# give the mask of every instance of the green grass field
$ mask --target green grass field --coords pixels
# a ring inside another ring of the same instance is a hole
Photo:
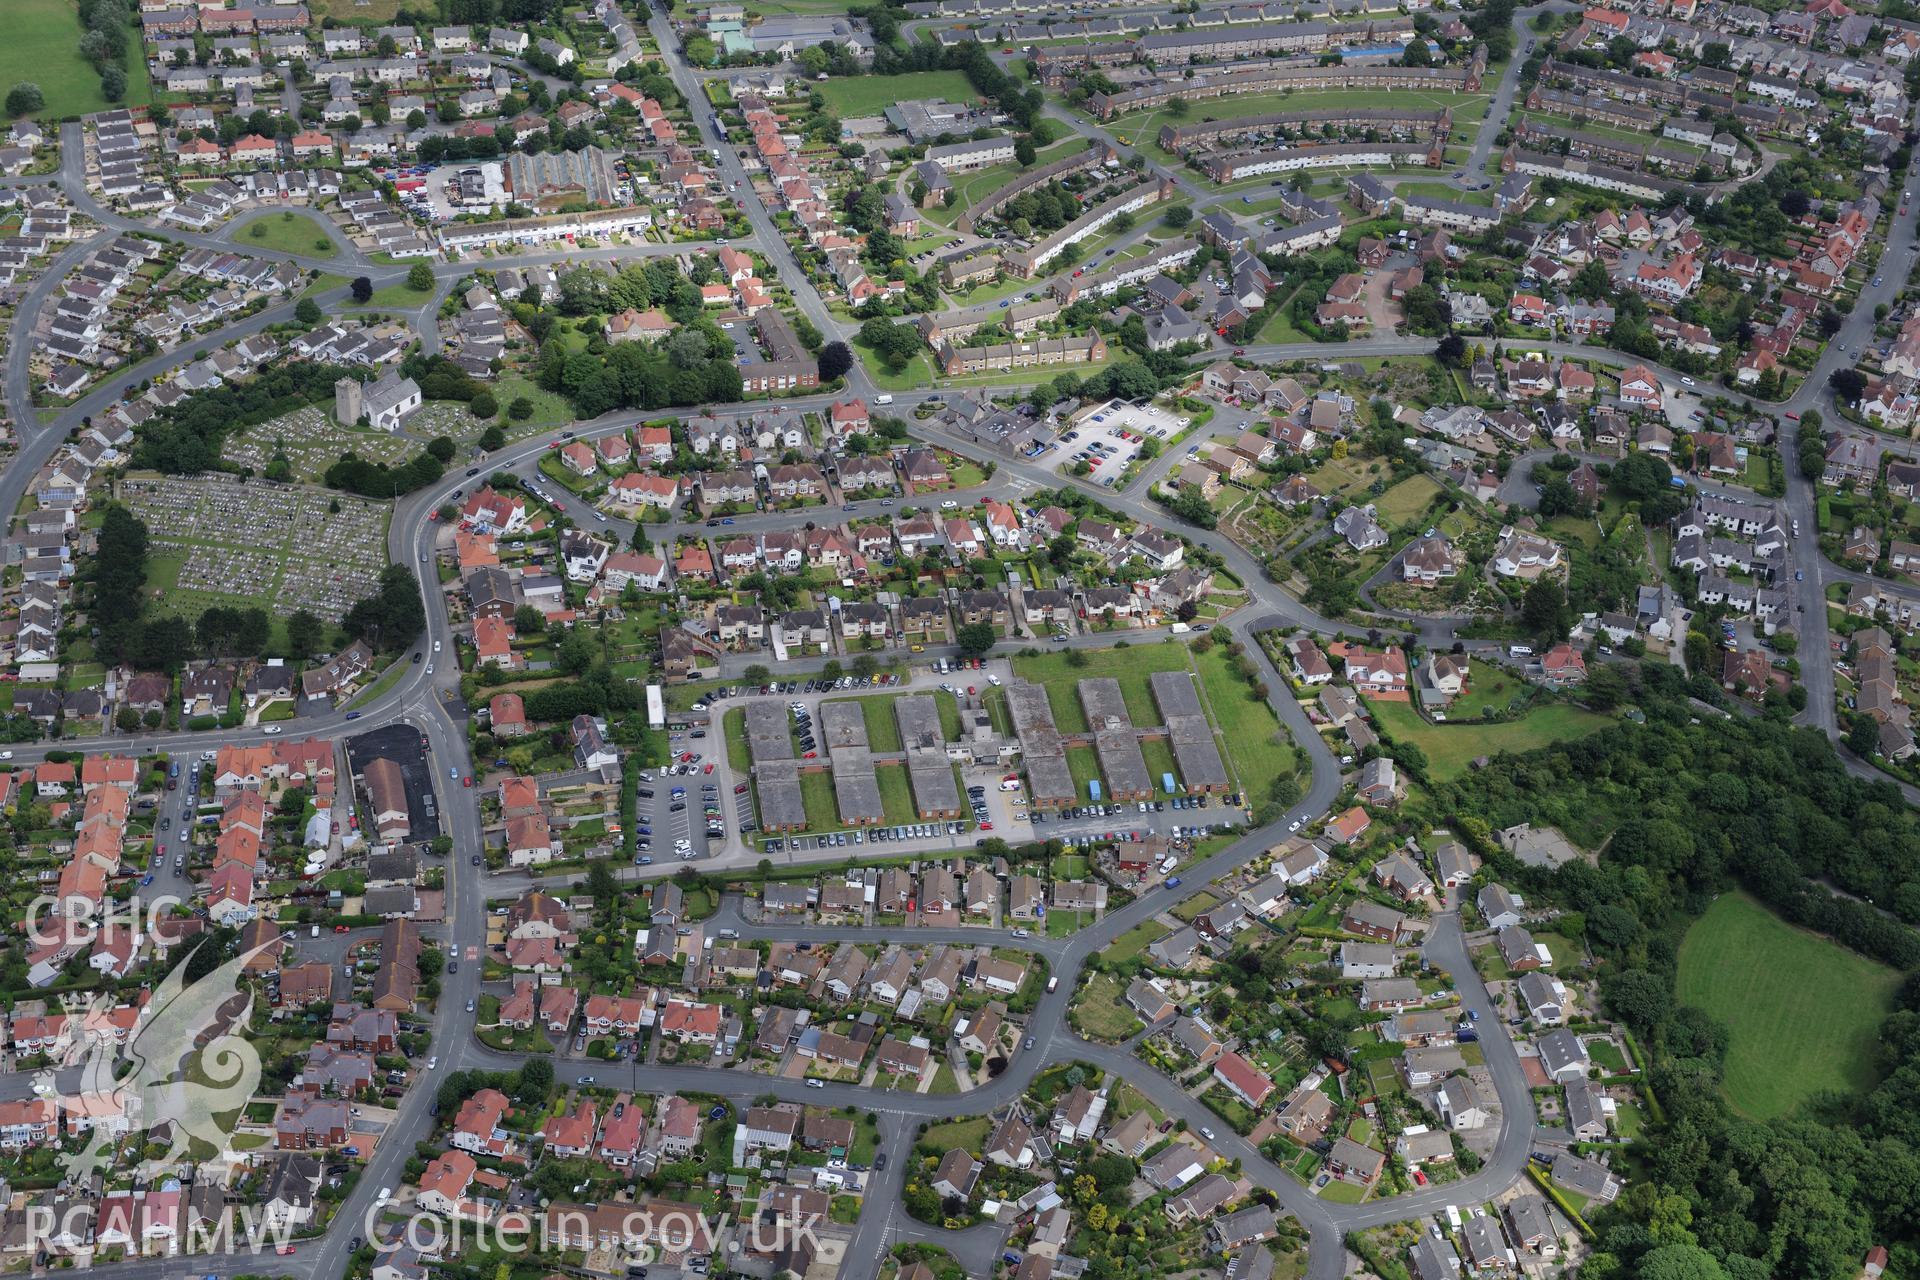
[[[935,71],[893,76],[867,76],[833,79],[815,85],[831,111],[841,118],[875,116],[891,105],[905,100],[942,98],[958,104],[975,101],[979,95],[963,73],[956,71]]]
[[[1474,758],[1503,751],[1522,752],[1553,743],[1583,737],[1612,723],[1609,718],[1571,706],[1555,704],[1538,708],[1519,720],[1491,725],[1437,725],[1426,722],[1406,703],[1369,701],[1368,705],[1380,727],[1396,740],[1416,745],[1426,754],[1432,779],[1442,782],[1464,774]]]
[[[1014,674],[1046,688],[1056,723],[1063,733],[1087,733],[1087,721],[1075,690],[1081,680],[1108,676],[1118,680],[1131,719],[1139,727],[1163,723],[1147,681],[1152,672],[1188,669],[1188,654],[1184,645],[1171,642],[1133,646],[1123,649],[1081,650],[1087,660],[1082,666],[1072,666],[1065,651],[1013,659]]]
[[[1228,763],[1241,789],[1250,797],[1265,799],[1275,778],[1291,775],[1297,768],[1291,738],[1282,729],[1270,704],[1255,697],[1252,687],[1238,677],[1225,650],[1216,645],[1196,659],[1204,696],[1219,729]]]
[[[904,765],[884,764],[874,768],[874,775],[880,794],[887,823],[898,824],[914,822],[920,820],[911,795],[908,771]]]
[[[1676,993],[1680,1002],[1701,1007],[1727,1025],[1732,1036],[1723,1083],[1729,1101],[1736,1110],[1759,1120],[1783,1114],[1814,1093],[1825,1090],[1863,1090],[1872,1084],[1878,1026],[1891,1006],[1901,975],[1815,934],[1793,927],[1745,893],[1721,896],[1687,932],[1680,951]]]
[[[1399,194],[1409,196],[1428,196],[1452,201],[1456,203],[1486,207],[1491,207],[1494,202],[1494,193],[1490,191],[1463,191],[1458,187],[1443,181],[1428,182],[1409,182],[1397,184],[1394,189]]]
[[[499,378],[493,389],[501,411],[495,420],[511,438],[570,423],[573,419],[571,407],[561,396],[545,391],[519,373],[506,373]],[[534,411],[526,420],[514,420],[505,410],[516,400],[524,397],[532,404]]]
[[[244,244],[320,259],[332,257],[337,251],[333,241],[328,238],[318,221],[308,214],[287,210],[276,216],[263,217],[247,225],[239,235]]]
[[[39,117],[49,119],[98,111],[111,105],[102,97],[98,73],[77,51],[82,32],[75,5],[66,0],[12,0],[5,6],[7,39],[0,43],[0,85],[8,88],[24,80],[40,86],[46,103]],[[152,93],[144,60],[140,55],[142,36],[136,27],[128,32],[127,91],[125,106],[145,105]]]
[[[403,280],[375,290],[366,305],[368,309],[395,311],[416,311],[433,301],[432,291],[415,291]]]

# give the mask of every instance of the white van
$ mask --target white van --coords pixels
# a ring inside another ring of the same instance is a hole
[[[894,401],[894,396],[890,393],[884,393],[876,396],[874,401],[878,405],[891,405]]]

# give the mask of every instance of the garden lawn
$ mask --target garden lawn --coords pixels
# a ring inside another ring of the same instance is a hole
[[[991,1121],[983,1116],[930,1125],[919,1141],[919,1145],[944,1153],[955,1147],[981,1151],[989,1133]]]
[[[744,708],[731,708],[723,714],[723,730],[729,767],[733,771],[744,776],[750,772],[751,762],[744,726]]]
[[[958,198],[951,210],[938,203],[923,212],[923,217],[943,226],[952,226],[967,209],[985,201],[1025,171],[1016,162],[986,167],[968,174],[951,175]],[[1085,145],[1078,137],[1037,152],[1034,167],[1041,167],[1065,158]],[[1013,281],[1015,291],[1035,287],[1034,281]]]
[[[1178,770],[1169,744],[1163,737],[1141,741],[1140,745],[1151,782],[1157,795],[1161,789],[1164,775],[1172,774],[1177,778]]]
[[[963,73],[956,71],[932,71],[892,76],[866,76],[832,79],[814,86],[832,112],[843,119],[881,115],[888,106],[907,100],[941,98],[957,103],[972,103],[980,96]]]
[[[919,821],[919,815],[912,799],[907,767],[900,764],[881,764],[874,767],[874,775],[882,801],[886,822],[893,824],[905,824]]]
[[[1609,717],[1568,705],[1554,704],[1539,707],[1517,720],[1493,724],[1431,724],[1419,717],[1409,704],[1368,700],[1368,707],[1379,726],[1393,739],[1418,746],[1427,757],[1430,775],[1434,781],[1446,781],[1465,774],[1474,758],[1504,751],[1523,752],[1554,743],[1581,738],[1613,723]]]
[[[825,771],[802,771],[799,776],[808,831],[839,831],[847,825],[841,821],[837,807],[837,801],[830,774]]]
[[[1124,988],[1119,979],[1110,974],[1100,973],[1090,976],[1073,1007],[1073,1020],[1078,1029],[1088,1036],[1110,1042],[1125,1039],[1139,1024],[1139,1020],[1123,1002]]]
[[[1727,1026],[1731,1036],[1722,1086],[1733,1108],[1754,1119],[1766,1119],[1789,1111],[1818,1091],[1863,1091],[1875,1083],[1878,1028],[1891,1008],[1901,975],[1819,935],[1790,925],[1749,895],[1724,894],[1688,930],[1680,948],[1676,992],[1679,1003],[1698,1006]]]
[[[1086,745],[1074,745],[1067,748],[1067,762],[1072,775],[1076,793],[1084,799],[1091,799],[1090,784],[1097,781],[1103,783],[1103,800],[1104,796],[1104,780],[1099,768],[1098,758],[1094,748]]]

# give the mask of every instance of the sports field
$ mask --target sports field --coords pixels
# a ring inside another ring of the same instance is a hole
[[[1610,718],[1562,703],[1539,707],[1518,720],[1494,724],[1432,724],[1422,719],[1407,703],[1369,700],[1368,706],[1378,724],[1393,740],[1417,745],[1428,758],[1430,777],[1440,782],[1464,775],[1473,759],[1502,751],[1521,752],[1585,736],[1611,724]],[[1471,701],[1472,686],[1462,698]]]
[[[78,46],[82,33],[75,4],[68,0],[8,0],[4,7],[6,39],[0,42],[0,96],[17,83],[27,81],[38,84],[45,98],[45,109],[38,114],[44,119],[95,112],[110,106],[101,95],[99,77],[92,65],[79,55]],[[141,36],[137,28],[129,30],[128,84],[126,105],[144,105],[151,96],[145,60],[140,56]]]
[[[1677,996],[1680,1003],[1700,1007],[1728,1026],[1731,1038],[1723,1085],[1730,1104],[1743,1114],[1761,1120],[1787,1112],[1819,1091],[1867,1089],[1873,1082],[1878,1028],[1891,1006],[1901,975],[1822,937],[1789,924],[1749,895],[1724,894],[1688,930],[1679,953]]]
[[[842,118],[876,116],[895,103],[915,99],[943,99],[959,104],[977,100],[979,95],[963,73],[956,71],[931,71],[893,76],[864,76],[833,79],[814,85],[834,114]]]

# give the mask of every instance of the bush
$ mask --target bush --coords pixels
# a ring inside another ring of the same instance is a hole
[[[475,417],[483,420],[493,418],[498,410],[497,401],[491,392],[482,391],[474,396],[469,402],[469,408]]]
[[[38,85],[32,82],[23,81],[15,84],[8,93],[5,105],[7,115],[11,117],[30,115],[44,109],[44,96]]]
[[[508,416],[516,421],[524,421],[530,418],[533,414],[535,407],[529,397],[521,396],[511,401],[507,409]]]

